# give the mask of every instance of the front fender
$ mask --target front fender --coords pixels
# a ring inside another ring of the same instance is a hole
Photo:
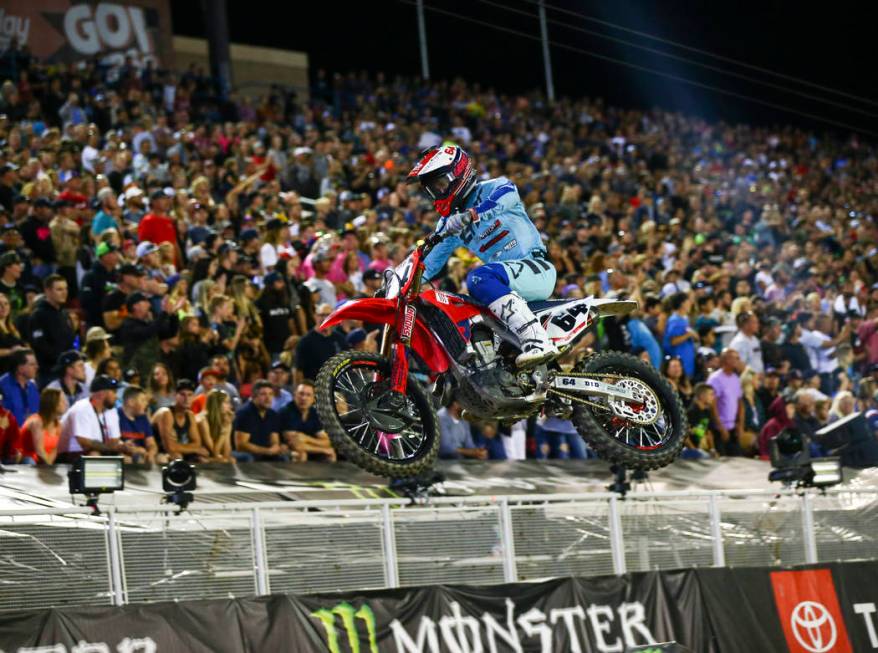
[[[370,297],[348,301],[333,312],[321,325],[319,329],[328,329],[345,320],[359,320],[370,323],[388,324],[392,326],[396,326],[397,300],[375,297]],[[448,370],[450,362],[447,354],[418,315],[413,332],[411,342],[411,347],[425,363],[430,371],[434,374],[442,373]]]

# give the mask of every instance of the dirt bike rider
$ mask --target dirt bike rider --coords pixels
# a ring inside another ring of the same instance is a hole
[[[425,259],[424,279],[429,280],[437,275],[455,249],[464,245],[485,263],[468,272],[466,283],[470,296],[487,306],[496,317],[518,335],[522,347],[515,363],[520,367],[532,366],[558,355],[557,347],[550,341],[545,330],[526,303],[547,299],[554,290],[557,272],[547,256],[539,233],[528,216],[515,185],[504,177],[479,182],[472,158],[461,147],[446,143],[425,150],[407,178],[407,183],[419,183],[441,217],[437,229],[438,233],[451,235],[439,244]]]

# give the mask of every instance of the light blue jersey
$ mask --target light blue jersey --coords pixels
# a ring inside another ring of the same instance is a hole
[[[527,214],[516,187],[510,180],[504,177],[478,183],[463,208],[475,208],[479,220],[465,228],[459,235],[448,238],[438,245],[425,259],[425,279],[431,279],[437,275],[447,260],[458,247],[466,247],[485,263],[497,263],[531,258],[533,250],[545,251],[539,233]],[[439,225],[439,232],[444,224],[444,218]]]

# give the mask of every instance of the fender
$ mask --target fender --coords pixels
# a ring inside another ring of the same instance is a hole
[[[333,312],[322,324],[319,328],[324,329],[332,327],[344,320],[351,319],[396,326],[397,300],[374,297],[348,301]],[[421,358],[434,375],[448,371],[450,363],[447,354],[418,315],[411,341],[411,347]]]

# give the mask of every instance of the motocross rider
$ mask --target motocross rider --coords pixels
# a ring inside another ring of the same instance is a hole
[[[479,182],[472,158],[461,147],[447,143],[425,150],[407,178],[407,183],[419,183],[423,192],[431,199],[441,217],[436,232],[447,236],[425,259],[424,279],[430,280],[437,275],[455,249],[464,245],[484,263],[469,272],[466,279],[469,294],[480,303],[485,304],[496,317],[519,336],[521,352],[515,360],[519,367],[533,366],[558,355],[558,350],[526,302],[547,299],[553,291],[556,280],[556,270],[548,258],[538,231],[528,216],[515,185],[504,177]]]

